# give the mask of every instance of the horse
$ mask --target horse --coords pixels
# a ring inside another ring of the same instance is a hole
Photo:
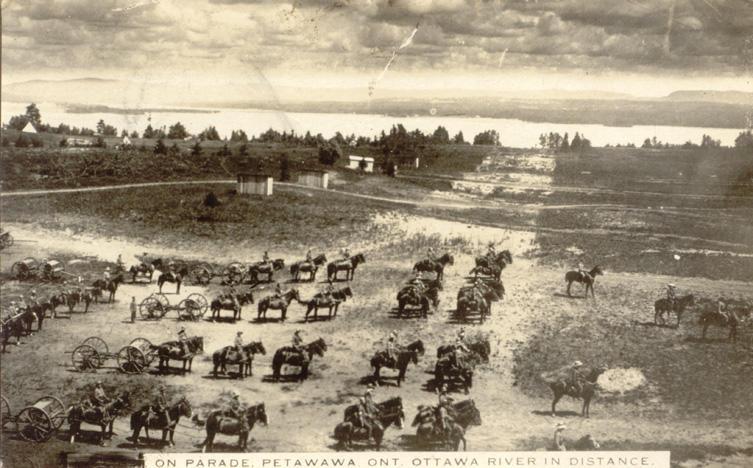
[[[467,451],[467,442],[464,435],[470,425],[480,426],[482,422],[480,412],[472,399],[451,404],[448,413],[452,421],[443,433],[439,428],[437,422],[437,408],[419,406],[419,411],[411,426],[418,426],[416,432],[416,441],[419,446],[447,445],[459,452],[461,441],[463,445],[463,450]]]
[[[237,300],[237,307],[236,302],[231,300],[226,297],[217,297],[211,302],[210,307],[212,312],[211,319],[213,321],[220,318],[220,310],[229,310],[233,311],[233,320],[240,320],[243,305],[255,303],[252,291],[248,291],[247,293],[234,294]]]
[[[340,271],[346,271],[346,276],[345,280],[349,281],[353,280],[355,271],[358,265],[365,262],[365,254],[359,253],[347,259],[338,261],[332,262],[327,265],[327,269],[328,279],[334,281],[338,281],[337,274]]]
[[[491,346],[487,338],[479,338],[478,340],[465,344],[471,353],[476,354],[481,362],[488,363],[491,355]],[[440,359],[455,352],[456,346],[455,344],[450,344],[446,345],[443,345],[437,348],[437,358]]]
[[[406,286],[399,291],[396,297],[398,304],[398,317],[402,316],[406,305],[416,306],[419,307],[419,313],[422,318],[427,318],[429,308],[433,306],[435,309],[439,303],[439,291],[441,287],[439,280],[435,280],[426,284],[423,289],[419,289],[416,285],[410,285]]]
[[[124,282],[124,278],[122,274],[118,274],[113,278],[109,280],[99,279],[93,282],[92,286],[100,290],[109,292],[108,303],[113,303],[115,298],[115,294],[120,284],[120,283]]]
[[[148,405],[133,413],[130,420],[130,427],[133,432],[131,439],[134,445],[134,449],[138,447],[139,434],[142,428],[146,431],[147,442],[150,442],[149,429],[158,429],[162,430],[162,441],[163,445],[167,441],[170,447],[174,446],[173,440],[175,428],[182,416],[188,417],[192,417],[192,408],[186,398],[182,397],[178,402],[172,405],[167,408],[170,424],[164,414],[155,414]],[[167,437],[169,432],[169,440]]]
[[[104,411],[98,407],[93,407],[87,408],[82,404],[71,406],[68,411],[68,416],[70,439],[71,444],[75,443],[75,438],[80,432],[81,423],[86,423],[91,425],[100,426],[101,430],[100,439],[100,444],[103,444],[105,437],[111,438],[113,433],[113,426],[114,420],[118,417],[120,412],[130,404],[128,392],[123,392],[121,395],[104,405],[108,418],[104,417]],[[109,431],[106,431],[109,425]]]
[[[309,281],[315,281],[316,275],[319,268],[321,266],[327,262],[325,254],[321,254],[308,261],[305,260],[294,263],[290,266],[290,274],[296,282],[300,281],[300,277],[301,273],[310,273]]]
[[[376,418],[379,422],[379,426],[373,427],[371,434],[375,442],[376,450],[380,450],[384,432],[389,426],[394,424],[398,429],[402,429],[404,425],[405,416],[401,397],[395,397],[375,405],[377,410]],[[334,437],[338,442],[338,448],[350,448],[354,439],[359,440],[367,440],[369,431],[357,421],[357,413],[359,410],[356,405],[352,405],[345,409],[344,422],[339,423],[334,430]]]
[[[380,370],[384,367],[398,371],[397,382],[397,386],[400,387],[402,382],[405,378],[407,368],[410,362],[417,365],[419,356],[423,355],[425,351],[424,344],[420,339],[404,347],[402,347],[396,352],[397,356],[395,359],[389,359],[385,350],[378,352],[370,359],[370,364],[374,371],[372,378],[377,385],[381,382]]]
[[[143,275],[148,275],[149,283],[152,281],[154,272],[157,269],[162,269],[163,264],[161,259],[156,259],[148,263],[149,264],[142,262],[138,265],[134,265],[130,267],[128,271],[131,275],[132,279],[131,283],[136,283],[137,276],[140,274]]]
[[[466,286],[460,288],[457,295],[456,312],[463,320],[467,320],[469,313],[475,313],[479,314],[479,318],[482,323],[491,311],[491,301],[500,299],[491,288],[487,287],[482,288],[472,285]]]
[[[2,352],[6,352],[6,347],[11,337],[15,337],[16,341],[15,345],[19,347],[21,337],[24,333],[25,329],[24,323],[20,320],[20,316],[15,316],[13,317],[3,319],[0,329],[0,337],[2,340]]]
[[[191,372],[192,362],[195,355],[203,352],[203,337],[197,336],[187,338],[186,343],[188,348],[188,352],[184,354],[179,341],[171,341],[163,343],[159,345],[151,345],[149,350],[156,350],[159,359],[158,368],[159,372],[165,372],[169,370],[169,360],[179,360],[183,362],[182,373]]]
[[[597,383],[598,377],[606,371],[606,367],[601,366],[592,369],[585,375],[585,381],[581,381],[581,386],[580,391],[572,387],[569,383],[562,379],[547,383],[552,391],[554,396],[552,404],[552,417],[556,416],[555,407],[559,400],[566,395],[574,398],[583,400],[582,410],[581,415],[586,418],[590,417],[590,404],[592,399],[596,392],[598,386]]]
[[[176,294],[180,294],[180,289],[183,278],[187,277],[189,273],[188,268],[184,266],[177,271],[168,271],[160,274],[157,281],[159,288],[159,292],[162,293],[162,288],[165,282],[176,283]]]
[[[447,354],[438,359],[435,365],[434,376],[434,384],[436,388],[440,388],[444,383],[455,383],[457,380],[463,388],[464,393],[468,394],[473,384],[473,375],[475,366],[482,361],[482,357],[478,354],[472,352],[467,356],[465,356],[460,363],[454,354]]]
[[[263,262],[251,265],[248,269],[248,277],[252,282],[257,283],[261,281],[258,278],[259,274],[267,274],[267,282],[272,282],[273,278],[274,272],[284,269],[284,259],[276,259],[269,262]]]
[[[300,381],[305,380],[309,374],[309,366],[314,354],[322,357],[327,349],[324,339],[320,338],[312,342],[303,346],[302,351],[297,351],[288,346],[278,349],[273,358],[272,368],[274,381],[279,381],[281,374],[282,365],[297,366],[302,369],[296,378]]]
[[[596,276],[604,274],[600,266],[596,265],[593,269],[586,273],[573,270],[574,271],[568,271],[565,276],[565,280],[567,283],[567,293],[568,297],[572,297],[570,291],[572,283],[577,282],[585,285],[585,297],[588,298],[588,291],[590,290],[595,299],[594,288],[594,284]]]
[[[212,451],[214,439],[216,434],[233,435],[239,435],[238,448],[245,452],[247,448],[248,435],[253,428],[256,422],[260,422],[266,426],[270,423],[266,412],[264,403],[246,408],[244,416],[246,419],[248,430],[244,430],[237,417],[227,416],[221,411],[213,411],[206,420],[205,426],[207,434],[205,439],[200,445],[203,447],[202,452]]]
[[[294,299],[300,302],[299,293],[297,289],[292,289],[282,294],[280,297],[272,296],[268,296],[260,300],[257,307],[258,312],[257,315],[257,320],[261,320],[263,315],[266,321],[266,314],[267,310],[272,309],[281,310],[281,321],[286,320],[287,309],[292,301]]]
[[[654,318],[654,322],[658,325],[662,325],[665,323],[664,314],[667,314],[667,318],[669,318],[669,314],[673,311],[676,315],[677,323],[677,327],[679,327],[681,318],[686,308],[695,304],[695,297],[691,294],[677,298],[674,304],[671,304],[668,298],[662,298],[655,301],[654,306],[655,315]]]
[[[307,309],[304,322],[307,322],[309,315],[313,309],[314,315],[314,320],[318,320],[318,309],[321,307],[326,307],[330,310],[328,316],[331,320],[333,316],[333,309],[335,318],[339,307],[339,303],[346,301],[348,297],[352,297],[353,295],[351,288],[349,286],[344,288],[334,291],[328,296],[321,293],[316,294],[310,301],[300,301],[302,304],[307,305]]]
[[[702,339],[705,340],[708,328],[713,325],[723,328],[729,327],[730,331],[728,337],[728,341],[737,342],[738,329],[739,325],[751,315],[751,307],[742,303],[735,303],[726,299],[725,303],[727,307],[727,313],[723,314],[715,309],[702,311],[698,322],[702,329]]]
[[[243,354],[239,354],[235,346],[227,346],[213,353],[213,375],[216,379],[218,372],[226,373],[226,364],[239,364],[238,378],[242,378],[246,376],[253,376],[252,367],[254,354],[258,354],[266,355],[266,351],[261,341],[246,344],[242,346]]]
[[[470,270],[469,274],[476,278],[480,275],[500,280],[501,276],[502,268],[495,264],[492,264],[488,266],[476,266]]]
[[[37,331],[41,331],[43,327],[43,322],[46,317],[47,310],[53,312],[53,306],[49,299],[46,301],[30,304],[29,308],[34,315],[36,319],[37,323]]]
[[[452,255],[448,253],[446,253],[435,260],[427,259],[421,260],[416,263],[413,268],[413,273],[420,272],[435,272],[437,275],[435,280],[441,281],[443,277],[443,271],[446,265],[450,265],[454,264],[454,259]]]
[[[75,306],[79,304],[84,298],[83,295],[83,291],[79,288],[71,289],[61,293],[64,302],[62,303],[68,307],[69,313],[73,313]]]
[[[475,267],[484,267],[488,268],[494,265],[499,267],[500,271],[505,268],[507,264],[511,264],[513,261],[511,253],[508,249],[498,253],[493,256],[489,255],[489,254],[475,258]]]

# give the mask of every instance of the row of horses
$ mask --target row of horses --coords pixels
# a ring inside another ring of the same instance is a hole
[[[121,275],[109,280],[99,279],[93,282],[91,286],[86,288],[74,287],[59,290],[43,299],[18,308],[0,321],[0,342],[4,353],[11,338],[15,338],[18,346],[23,336],[31,336],[33,332],[42,330],[44,321],[47,317],[56,318],[58,313],[57,308],[63,306],[68,307],[68,312],[72,313],[78,304],[84,304],[84,313],[88,312],[92,303],[99,303],[103,298],[104,293],[108,292],[108,296],[105,302],[110,303],[114,301],[115,294],[119,285],[124,280]],[[36,330],[33,330],[33,325],[36,321]]]
[[[336,317],[340,304],[353,297],[353,291],[349,285],[335,290],[330,293],[319,292],[310,299],[302,299],[298,290],[294,288],[277,295],[269,295],[259,300],[257,307],[257,321],[267,320],[267,312],[272,309],[281,311],[280,321],[287,320],[287,311],[293,301],[305,306],[306,310],[303,322],[308,322],[310,315],[313,320],[318,320],[320,307],[328,309],[328,319]],[[248,304],[254,304],[254,295],[252,290],[246,292],[225,294],[212,300],[210,304],[210,309],[212,313],[211,320],[218,320],[220,316],[220,310],[226,310],[233,311],[233,320],[240,320],[242,316],[242,307]]]

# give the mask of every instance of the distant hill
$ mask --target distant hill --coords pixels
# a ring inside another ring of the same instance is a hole
[[[677,91],[672,93],[664,99],[672,101],[697,102],[711,102],[744,105],[753,105],[753,92],[729,91],[689,90],[687,91]]]

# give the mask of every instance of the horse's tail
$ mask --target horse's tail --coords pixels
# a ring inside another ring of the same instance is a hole
[[[273,358],[272,366],[273,370],[273,375],[278,376],[284,362],[284,356],[283,354],[279,349],[275,354]]]
[[[327,265],[327,269],[328,277],[331,277],[336,271],[336,266],[334,263],[330,263]]]
[[[295,276],[298,270],[299,266],[299,264],[297,263],[293,263],[290,267],[290,274],[293,276]]]
[[[222,354],[220,351],[217,351],[213,354],[212,358],[215,369],[222,363]]]
[[[139,428],[139,423],[140,411],[135,411],[137,412],[132,413],[130,420],[130,429],[135,431],[138,426]]]

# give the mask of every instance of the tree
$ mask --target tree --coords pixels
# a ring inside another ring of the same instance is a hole
[[[283,154],[280,161],[280,181],[286,181],[290,180],[289,165],[289,160],[287,155]]]
[[[701,148],[716,148],[721,146],[721,140],[715,140],[709,135],[704,134],[702,137]]]
[[[106,148],[107,146],[105,140],[101,137],[103,136],[98,136],[95,141],[94,145],[93,146],[100,148]]]
[[[242,130],[239,130],[235,131],[235,130],[231,132],[230,141],[233,142],[246,142],[248,141],[248,137],[246,133]]]
[[[199,135],[200,140],[219,141],[221,139],[215,127],[211,126],[203,130]]]
[[[434,132],[432,136],[432,142],[436,144],[449,144],[450,140],[448,131],[442,126],[438,126]]]
[[[63,148],[68,146],[68,143],[67,138],[64,138],[59,141],[59,147]]]
[[[154,147],[153,151],[155,155],[162,154],[162,155],[166,155],[168,150],[162,139],[160,139],[162,138],[158,139],[155,146]]]
[[[224,156],[228,156],[232,155],[232,153],[229,148],[227,143],[225,143],[221,149],[219,153],[219,155]]]
[[[248,155],[248,149],[247,144],[243,143],[244,144],[240,145],[239,150],[238,152],[239,156],[244,156],[244,157]]]
[[[174,125],[170,126],[167,134],[167,138],[172,139],[177,139],[182,140],[189,136],[189,135],[186,129],[180,122],[176,122]]]
[[[96,130],[98,134],[108,136],[117,136],[117,129],[114,127],[105,123],[103,119],[100,119],[96,126]]]
[[[194,156],[200,156],[202,153],[202,148],[199,142],[197,141],[194,145],[191,150],[191,155]]]
[[[150,139],[154,138],[154,130],[150,123],[148,125],[143,132],[142,137],[145,139]]]
[[[651,140],[650,138],[646,138],[643,143],[641,147],[642,148],[648,149],[653,147],[652,146]]]
[[[121,132],[120,138],[124,138],[128,136],[128,133],[124,128]]]
[[[138,132],[134,130],[135,131],[132,131],[130,135],[131,139],[135,139],[139,138],[139,136]]]
[[[29,146],[30,142],[28,138],[24,135],[20,133],[15,143],[15,147],[20,148],[24,148]]]
[[[177,144],[177,143],[174,142],[172,146],[170,147],[169,152],[170,155],[176,156],[180,154],[180,149]]]
[[[475,135],[473,143],[475,145],[488,145],[499,146],[500,144],[498,131],[494,130],[488,130]]]
[[[25,117],[36,127],[42,124],[41,118],[41,114],[35,103],[30,103],[26,108]]]
[[[566,151],[565,152],[570,150],[570,146],[568,133],[565,133],[565,134],[560,145],[559,150],[564,151]]]
[[[25,115],[19,115],[11,117],[8,124],[9,128],[14,129],[19,131],[23,129],[29,121]]]
[[[747,131],[743,131],[736,137],[735,142],[735,147],[740,148],[753,148],[753,130],[749,129]]]
[[[321,163],[327,165],[332,166],[339,158],[343,156],[343,153],[339,145],[333,140],[319,146],[318,154],[318,158]]]

